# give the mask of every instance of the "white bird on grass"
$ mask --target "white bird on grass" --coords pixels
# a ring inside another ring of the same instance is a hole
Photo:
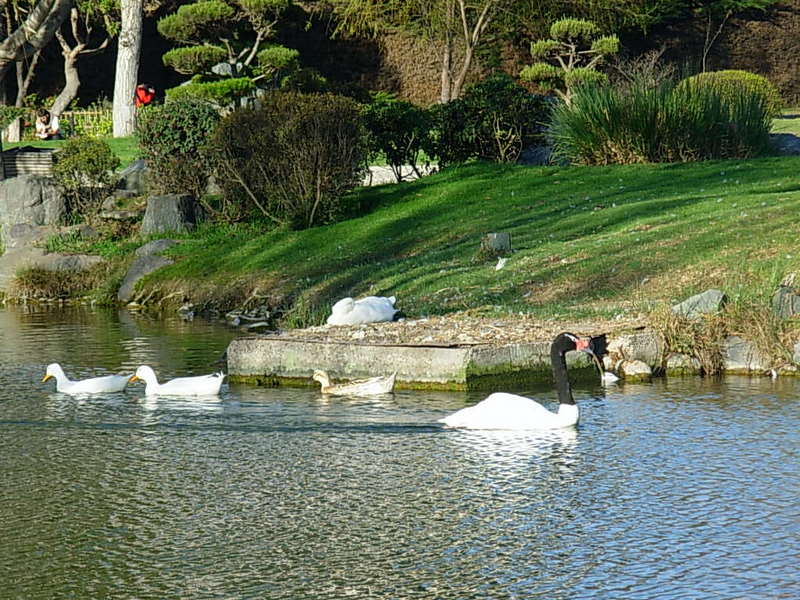
[[[396,371],[389,376],[380,376],[367,379],[355,380],[345,383],[332,385],[328,374],[322,370],[315,370],[311,378],[321,384],[321,391],[323,394],[338,395],[347,395],[364,396],[388,394],[393,391],[396,375]]]
[[[222,372],[207,375],[178,378],[159,384],[155,373],[151,367],[144,365],[138,367],[136,373],[130,378],[130,382],[141,381],[145,382],[145,395],[200,396],[217,396],[225,376]]]
[[[53,363],[47,366],[42,382],[46,382],[51,378],[56,378],[56,391],[69,394],[90,394],[111,393],[120,392],[124,390],[128,382],[128,376],[122,375],[110,375],[76,381],[72,381],[67,377],[62,368],[58,363]]]
[[[399,311],[394,305],[396,300],[395,296],[383,297],[371,296],[356,300],[350,297],[341,299],[333,305],[331,314],[326,321],[328,325],[351,325],[375,322],[392,321]]]

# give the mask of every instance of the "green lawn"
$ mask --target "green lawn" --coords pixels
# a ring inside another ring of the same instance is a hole
[[[121,164],[120,169],[122,169],[138,158],[139,154],[138,141],[135,135],[117,138],[109,137],[103,138],[109,145],[112,151],[120,158]],[[23,146],[31,146],[39,148],[57,148],[62,146],[66,140],[50,140],[44,141],[40,140],[30,141],[25,141],[12,143],[6,142],[3,143],[3,149],[6,150]]]
[[[166,294],[180,289],[194,300],[242,300],[254,289],[295,309],[307,322],[319,322],[331,303],[344,295],[398,295],[398,305],[410,316],[469,310],[480,314],[526,313],[558,319],[629,316],[715,286],[736,298],[757,298],[766,302],[783,275],[800,269],[800,157],[775,157],[753,160],[714,161],[686,164],[592,167],[532,167],[480,164],[450,169],[416,182],[359,190],[357,199],[376,208],[364,217],[305,231],[263,231],[253,227],[209,226],[173,250],[180,262],[151,276],[147,284]],[[496,260],[479,257],[480,238],[487,232],[510,231],[514,248],[503,270],[495,270]]]
[[[800,136],[800,108],[784,109],[782,116],[774,120],[772,131],[776,133],[789,133]]]

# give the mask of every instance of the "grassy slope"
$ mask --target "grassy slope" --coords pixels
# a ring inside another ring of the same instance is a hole
[[[411,316],[471,309],[488,313],[525,312],[551,318],[580,318],[633,313],[651,308],[653,302],[673,301],[709,287],[720,287],[733,295],[769,297],[777,281],[788,271],[800,271],[800,156],[741,161],[717,161],[692,164],[549,168],[487,165],[453,168],[414,183],[361,190],[359,195],[378,205],[368,216],[303,232],[272,232],[261,235],[223,227],[208,229],[196,239],[188,239],[174,252],[184,259],[148,280],[166,293],[180,287],[196,300],[248,292],[255,286],[284,298],[296,299],[313,314],[298,315],[298,319],[319,320],[330,302],[344,295],[397,294],[399,305]],[[495,231],[511,231],[514,251],[504,269],[495,272],[495,260],[478,260],[480,236]]]

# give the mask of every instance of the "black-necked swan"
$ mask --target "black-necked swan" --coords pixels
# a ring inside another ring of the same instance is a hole
[[[569,333],[561,333],[552,342],[550,356],[559,402],[558,412],[552,412],[532,399],[522,396],[506,393],[493,393],[475,406],[467,407],[439,420],[445,426],[453,428],[518,430],[531,429],[554,429],[575,426],[579,420],[579,410],[573,398],[567,372],[565,353],[576,350],[602,356],[605,352],[605,335],[584,339]]]
[[[51,378],[56,378],[56,391],[69,394],[91,394],[120,392],[124,390],[130,378],[125,375],[113,375],[103,376],[77,381],[72,381],[67,377],[62,368],[58,363],[53,363],[47,366],[42,382],[45,382]]]
[[[395,296],[385,297],[370,296],[357,300],[349,297],[341,299],[332,306],[332,312],[326,322],[330,325],[351,325],[394,320],[399,311],[394,305],[396,300]]]
[[[151,367],[142,364],[130,379],[131,382],[140,381],[145,381],[145,395],[199,396],[214,396],[218,394],[225,376],[222,372],[207,375],[178,378],[159,384],[155,373]]]
[[[321,384],[321,391],[323,394],[338,395],[349,395],[362,396],[379,395],[392,393],[396,376],[396,371],[388,376],[379,376],[366,379],[355,380],[341,384],[331,384],[328,374],[322,370],[315,370],[311,378]]]

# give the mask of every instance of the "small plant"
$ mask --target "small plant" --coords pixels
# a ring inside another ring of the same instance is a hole
[[[369,132],[370,148],[374,156],[384,155],[398,183],[402,180],[402,165],[410,165],[415,174],[419,177],[418,163],[423,147],[429,144],[430,125],[427,112],[411,103],[399,100],[394,95],[378,92],[374,97],[372,102],[364,107],[362,111],[366,127]]]
[[[89,223],[94,222],[103,202],[113,189],[113,172],[121,162],[104,140],[83,136],[68,139],[59,152],[53,168],[54,179],[63,187],[68,198],[72,214],[84,219]]]
[[[199,201],[205,192],[211,169],[207,149],[210,138],[220,119],[219,114],[210,104],[193,100],[174,100],[161,105],[150,105],[140,110],[137,119],[137,134],[141,151],[151,170],[150,182],[156,193],[191,193]]]

